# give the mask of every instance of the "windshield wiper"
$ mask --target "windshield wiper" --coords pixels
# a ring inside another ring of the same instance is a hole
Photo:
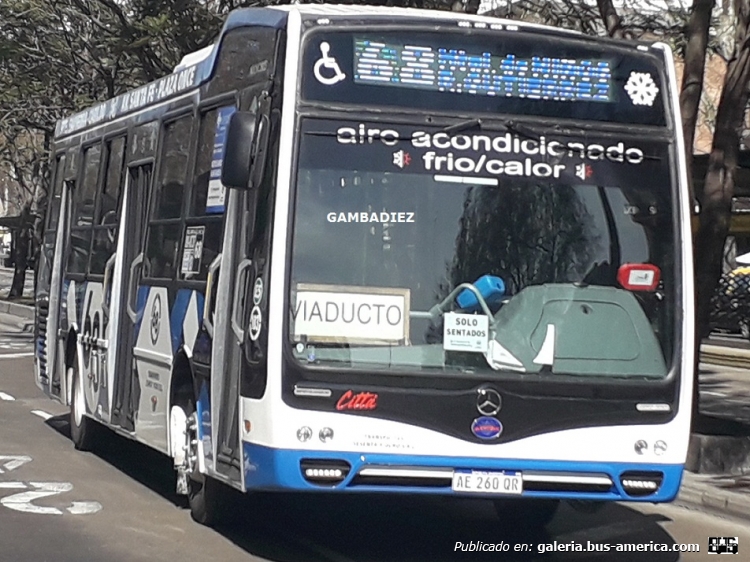
[[[543,134],[550,134],[547,132],[540,134],[535,130],[512,120],[509,120],[502,123],[503,127],[509,132],[519,137],[538,142],[540,142]],[[561,146],[568,150],[570,152],[580,152],[581,148],[572,144],[572,141],[570,141],[561,143]],[[661,160],[661,157],[657,156],[643,154],[643,160]],[[553,131],[553,134],[564,134],[557,131]]]
[[[449,125],[438,131],[452,136],[456,134],[476,127],[477,128],[482,129],[483,120],[476,118]],[[303,134],[317,136],[337,136],[337,131],[305,131]],[[379,130],[377,133],[368,133],[368,140],[379,140],[382,138]],[[405,141],[411,141],[411,138],[403,138],[393,139],[389,138],[388,140]]]
[[[441,132],[451,135],[471,129],[475,127],[481,130],[483,121],[481,119],[475,118],[447,126],[440,131]]]

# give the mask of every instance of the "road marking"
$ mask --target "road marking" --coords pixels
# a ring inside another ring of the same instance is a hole
[[[0,400],[9,401],[14,401],[15,399],[14,397],[4,392],[0,392]]]
[[[32,357],[34,356],[34,352],[29,352],[27,353],[18,353],[4,354],[0,354],[0,360],[5,359],[14,359],[19,358]]]
[[[33,504],[34,500],[67,492],[73,489],[73,485],[65,482],[31,482],[30,485],[38,489],[34,491],[28,491],[19,493],[0,499],[0,504],[10,509],[21,512],[41,514],[63,515],[63,512],[57,508],[40,506]]]
[[[32,409],[31,414],[35,415],[45,420],[45,421],[53,417],[53,415],[43,411],[39,410],[33,410]]]
[[[19,455],[13,456],[0,456],[0,473],[7,472],[14,470],[27,463],[32,461],[31,456]]]
[[[703,390],[699,392],[702,394],[714,396],[725,397],[729,396],[727,394],[718,392],[708,391]]]
[[[40,506],[32,503],[36,500],[61,494],[73,490],[73,484],[66,482],[0,482],[0,489],[27,490],[0,499],[0,505],[16,511],[40,514],[63,515],[63,511],[57,507]],[[75,515],[84,515],[96,513],[102,510],[102,505],[95,501],[73,501],[65,510],[69,513]],[[13,470],[32,460],[30,456],[23,455],[9,456],[0,456],[0,473]]]
[[[74,501],[71,506],[67,507],[66,510],[72,514],[80,515],[91,514],[95,513],[101,510],[103,506],[99,503],[94,501]]]
[[[34,501],[43,498],[58,495],[73,490],[73,484],[66,482],[30,482],[28,487],[24,482],[0,482],[0,489],[26,489],[31,486],[37,490],[21,492],[0,499],[0,505],[16,511],[28,513],[58,515],[64,515],[63,511],[55,507],[41,506],[31,503]],[[98,502],[92,501],[73,501],[65,510],[74,515],[84,515],[96,513],[102,509],[102,505]]]

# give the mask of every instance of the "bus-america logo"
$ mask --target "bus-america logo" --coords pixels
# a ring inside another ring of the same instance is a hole
[[[481,439],[485,439],[486,440],[498,438],[503,431],[503,427],[500,421],[495,418],[486,416],[478,417],[472,422],[471,429],[473,434]]]

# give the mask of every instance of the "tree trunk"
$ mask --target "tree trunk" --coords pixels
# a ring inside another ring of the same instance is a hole
[[[701,205],[700,224],[695,245],[696,298],[697,306],[696,341],[698,343],[709,334],[710,301],[722,272],[723,250],[729,228],[739,148],[739,131],[743,124],[744,113],[748,100],[748,82],[750,78],[750,0],[735,0],[736,26],[736,44],[733,56],[729,61],[718,109],[714,137],[703,192],[698,196]],[[694,414],[697,414],[698,398],[694,398]],[[696,368],[696,388],[698,373]]]
[[[625,38],[621,20],[612,0],[597,0],[597,4],[599,12],[608,34],[611,37],[620,39]]]
[[[29,232],[27,227],[23,226],[14,233],[16,240],[16,246],[14,270],[14,274],[8,298],[11,299],[22,297],[24,288],[26,272],[28,260],[27,260],[29,248]]]
[[[695,131],[698,116],[700,99],[702,94],[711,14],[716,0],[694,0],[687,29],[687,44],[685,49],[684,68],[680,96],[680,107],[688,171],[688,178],[691,206],[695,200],[695,191],[693,186],[692,169],[692,160]]]

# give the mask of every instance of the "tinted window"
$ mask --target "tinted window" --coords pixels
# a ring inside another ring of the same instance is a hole
[[[636,137],[614,141],[588,132],[586,138],[565,138],[549,128],[532,144],[502,133],[479,130],[449,134],[441,130],[379,123],[365,125],[393,132],[385,142],[351,143],[344,131],[357,130],[350,123],[310,121],[303,124],[294,210],[289,336],[301,362],[367,369],[407,368],[459,372],[548,374],[659,378],[667,375],[672,359],[676,302],[673,201],[667,145]],[[470,287],[473,283],[483,294],[481,302]],[[548,155],[540,155],[542,142]]]
[[[75,196],[76,208],[75,218],[73,222],[73,226],[89,226],[93,224],[96,194],[101,155],[101,145],[98,144],[85,149],[83,162],[84,170],[82,181]]]
[[[154,219],[180,218],[185,191],[185,179],[187,171],[191,138],[192,116],[183,118],[166,125],[163,134],[162,157],[157,188],[157,199]]]

